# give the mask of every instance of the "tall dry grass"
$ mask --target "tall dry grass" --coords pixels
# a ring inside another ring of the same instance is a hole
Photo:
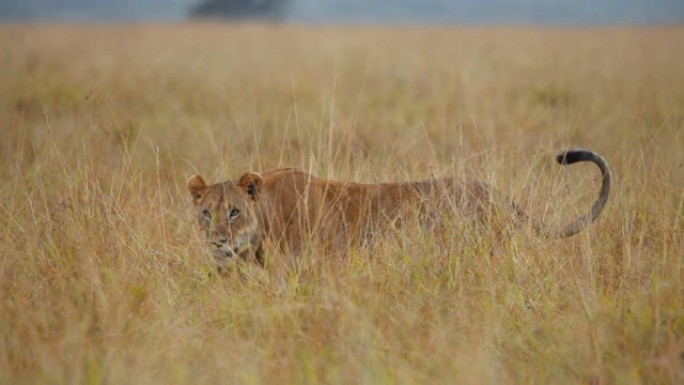
[[[202,25],[56,26],[0,26],[0,383],[160,383],[583,383],[592,384],[681,383],[684,379],[684,53],[684,29],[679,27],[586,29],[355,27],[208,24]],[[281,263],[282,256],[270,249],[266,270],[249,265],[221,279],[211,275],[185,186],[187,176],[199,172],[212,181],[235,178],[245,171],[293,165],[329,178],[360,181],[407,180],[439,175],[482,178],[513,197],[534,214],[554,224],[589,207],[601,180],[590,164],[559,169],[550,156],[574,144],[602,152],[614,170],[615,186],[608,207],[596,224],[572,239],[548,242],[522,232],[498,242],[475,229],[455,223],[449,248],[434,246],[429,234],[408,235],[407,243],[384,242],[372,252],[362,250],[331,259],[312,250],[294,265]]]

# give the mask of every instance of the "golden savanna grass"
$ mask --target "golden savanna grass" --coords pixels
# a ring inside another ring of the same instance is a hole
[[[264,25],[183,24],[110,26],[1,26],[0,35],[0,384],[100,383],[115,384],[289,383],[432,384],[599,384],[680,383],[684,382],[684,29],[679,27],[567,29],[549,28],[349,27]],[[212,181],[238,178],[244,171],[296,166],[324,177],[362,182],[401,181],[437,176],[473,177],[485,180],[517,200],[535,216],[556,224],[588,208],[598,191],[600,174],[591,164],[559,168],[550,157],[570,146],[584,146],[602,153],[612,166],[615,184],[608,207],[596,223],[576,237],[548,242],[522,230],[499,240],[485,228],[455,223],[447,240],[412,230],[374,248],[331,257],[313,249],[294,262],[270,248],[265,269],[244,264],[222,278],[213,274],[184,182],[195,172]]]

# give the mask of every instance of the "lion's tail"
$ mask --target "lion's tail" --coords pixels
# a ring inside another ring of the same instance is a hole
[[[541,226],[537,225],[535,226],[537,233],[550,237],[554,237],[563,238],[572,236],[580,232],[599,216],[606,204],[610,193],[611,185],[611,173],[607,163],[602,156],[590,150],[579,148],[573,148],[557,155],[555,160],[562,165],[570,165],[579,162],[589,161],[597,165],[602,174],[602,183],[598,199],[593,204],[590,212],[580,216],[564,226],[559,232],[549,232]]]

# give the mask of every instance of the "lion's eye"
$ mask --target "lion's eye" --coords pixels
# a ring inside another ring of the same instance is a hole
[[[238,209],[234,208],[230,210],[230,218],[237,218],[239,216],[240,212]]]
[[[211,214],[209,210],[203,210],[202,213],[203,217],[209,220],[211,219]]]

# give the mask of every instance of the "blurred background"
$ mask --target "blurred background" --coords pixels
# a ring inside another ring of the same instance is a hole
[[[0,20],[6,22],[46,21],[111,22],[142,21],[173,21],[193,17],[207,17],[231,19],[252,18],[280,21],[316,23],[380,23],[473,24],[578,24],[583,25],[676,23],[684,21],[684,0],[118,0],[1,0],[0,5]]]

